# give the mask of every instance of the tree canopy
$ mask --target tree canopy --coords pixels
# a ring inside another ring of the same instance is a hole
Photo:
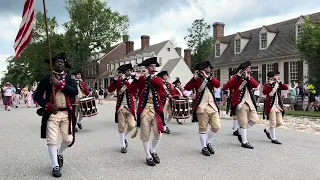
[[[69,14],[69,21],[60,26],[58,24],[55,17],[48,18],[49,34],[52,55],[64,51],[67,53],[68,60],[74,70],[82,70],[86,67],[92,65],[96,68],[96,59],[92,56],[99,54],[99,51],[104,50],[108,44],[111,44],[119,41],[122,37],[124,35],[128,33],[129,19],[127,15],[122,15],[118,12],[111,9],[106,2],[99,0],[66,0],[66,9]],[[12,56],[7,59],[8,65],[7,70],[1,80],[2,84],[8,81],[14,84],[19,84],[23,85],[32,84],[35,80],[38,81],[45,75],[50,73],[48,65],[44,63],[44,60],[48,58],[48,43],[45,29],[44,16],[42,12],[37,12],[35,16],[35,23],[32,40],[20,56],[20,59],[16,59]],[[65,31],[64,33],[58,33],[58,29],[63,27]]]
[[[314,22],[308,17],[305,18],[306,22],[303,26],[298,43],[298,47],[301,57],[306,63],[308,66],[308,79],[314,84],[319,87],[320,85],[320,65],[319,67],[320,59],[320,23],[318,22]]]
[[[192,65],[192,70],[196,64],[205,60],[209,57],[213,50],[212,41],[213,43],[213,37],[209,35],[209,34],[211,30],[211,26],[202,19],[196,19],[192,24],[191,28],[188,28],[187,30],[189,34],[184,38],[186,40],[188,48],[192,50],[193,52],[191,59]]]

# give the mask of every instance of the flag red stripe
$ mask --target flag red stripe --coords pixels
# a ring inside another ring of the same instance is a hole
[[[20,25],[20,28],[15,40],[15,41],[19,40],[17,39],[20,38],[21,35],[25,28],[25,23],[26,13],[30,10],[31,4],[30,4],[32,0],[26,0],[24,6],[24,8],[22,16],[22,21]]]
[[[16,59],[20,58],[20,55],[22,52],[26,47],[31,40],[32,38],[32,33],[30,33],[26,41],[24,42],[22,46],[24,48],[20,48],[18,52],[16,54]]]
[[[22,19],[18,33],[15,40],[14,47],[17,60],[20,56],[20,55],[26,47],[31,40],[32,38],[32,32],[34,16],[34,0],[25,0],[24,8],[23,10]]]
[[[34,12],[32,12],[30,21],[28,23],[26,26],[25,31],[24,31],[19,43],[17,46],[16,48],[15,46],[15,50],[19,50],[21,46],[21,44],[23,44],[26,38],[29,38],[24,36],[28,35],[26,34],[32,30],[33,24],[32,25],[33,21]]]

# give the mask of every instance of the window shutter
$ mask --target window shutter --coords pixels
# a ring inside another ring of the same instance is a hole
[[[217,69],[217,78],[220,82],[220,69]]]
[[[303,76],[303,61],[298,61],[298,81],[303,81],[304,77]]]
[[[284,82],[285,84],[289,84],[289,63],[288,62],[284,62]]]
[[[266,64],[263,64],[262,67],[262,84],[265,84],[266,82]]]
[[[278,67],[278,63],[274,63],[273,66],[274,71],[279,71]]]
[[[231,76],[230,75],[232,71],[232,68],[229,68],[229,76],[228,74],[229,80]]]

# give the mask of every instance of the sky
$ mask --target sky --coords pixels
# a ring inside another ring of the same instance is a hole
[[[232,34],[291,19],[304,15],[320,12],[320,7],[316,0],[225,0],[137,0],[108,0],[108,4],[113,10],[129,16],[130,22],[129,34],[130,40],[134,41],[134,48],[137,49],[141,47],[140,35],[150,35],[150,45],[174,38],[178,47],[187,48],[184,38],[188,33],[187,30],[195,19],[204,18],[206,22],[212,25],[215,22],[225,22],[225,35]],[[0,77],[2,71],[6,70],[6,60],[10,55],[14,55],[13,43],[20,24],[24,1],[22,0],[0,0]],[[49,17],[56,17],[60,25],[68,20],[68,14],[65,8],[65,0],[47,0],[46,3]],[[43,11],[42,0],[36,0],[36,11]],[[59,31],[63,32],[62,27]]]

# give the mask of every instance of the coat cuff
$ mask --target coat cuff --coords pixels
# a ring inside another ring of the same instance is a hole
[[[52,110],[52,104],[51,103],[47,103],[45,107],[45,110],[49,112]]]
[[[65,83],[64,82],[60,82],[58,86],[56,88],[57,90],[61,90],[62,89],[65,87]]]

